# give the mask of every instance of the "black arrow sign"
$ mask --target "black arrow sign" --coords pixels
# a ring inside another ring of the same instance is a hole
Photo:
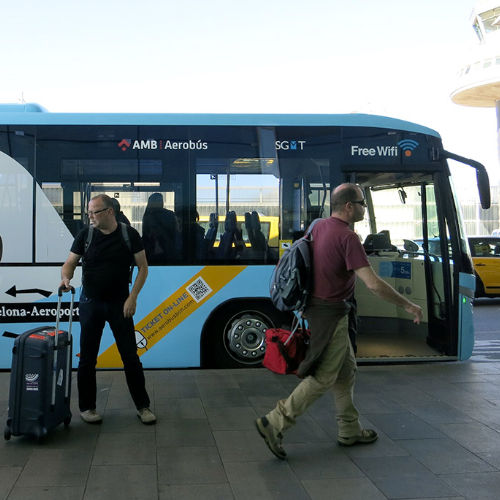
[[[17,290],[15,285],[5,292],[6,293],[14,297],[18,294],[25,293],[38,293],[44,296],[44,297],[48,297],[52,295],[52,293],[53,292],[40,289],[33,289]]]
[[[10,338],[16,338],[20,335],[19,334],[7,331],[4,331],[3,335],[2,336]]]

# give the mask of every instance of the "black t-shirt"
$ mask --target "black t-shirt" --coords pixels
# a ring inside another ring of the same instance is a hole
[[[129,294],[129,273],[134,254],[144,249],[140,235],[134,228],[127,226],[132,251],[129,250],[123,236],[120,224],[116,230],[107,235],[96,229],[93,230],[92,240],[85,253],[85,244],[88,233],[88,226],[78,233],[71,248],[71,252],[83,256],[82,262],[83,266],[82,279],[84,293],[88,298],[106,300],[121,301],[126,299]]]

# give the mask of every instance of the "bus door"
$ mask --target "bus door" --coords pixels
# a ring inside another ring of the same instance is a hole
[[[365,220],[355,224],[354,228],[362,241],[370,262],[376,273],[407,298],[422,307],[425,317],[420,325],[415,325],[410,315],[403,310],[375,296],[359,280],[356,290],[358,321],[358,355],[359,359],[384,358],[394,361],[450,355],[456,355],[456,339],[449,335],[453,328],[448,324],[453,304],[452,284],[453,280],[453,263],[451,256],[450,229],[440,201],[435,177],[431,174],[413,174],[403,181],[400,175],[378,173],[374,174],[364,173],[356,176],[356,181],[363,187],[368,206]],[[389,181],[398,176],[398,183]]]

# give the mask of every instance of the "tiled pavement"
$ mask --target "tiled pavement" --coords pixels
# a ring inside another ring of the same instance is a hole
[[[328,395],[320,399],[285,436],[284,446],[289,456],[288,461],[280,461],[271,454],[254,428],[254,419],[272,408],[277,399],[285,397],[298,381],[295,377],[274,375],[264,369],[250,370],[209,370],[148,371],[146,376],[158,422],[156,426],[143,426],[135,415],[121,371],[98,372],[98,408],[104,415],[103,425],[83,424],[76,412],[76,392],[73,387],[72,406],[75,414],[69,428],[59,427],[41,445],[19,436],[0,443],[0,498],[12,500],[187,499],[288,499],[309,499],[370,500],[392,498],[500,499],[500,362],[463,362],[390,366],[361,366],[358,373],[356,403],[362,413],[363,425],[378,429],[380,439],[372,445],[342,448],[337,445],[332,396]],[[0,374],[0,402],[5,422],[10,373]]]

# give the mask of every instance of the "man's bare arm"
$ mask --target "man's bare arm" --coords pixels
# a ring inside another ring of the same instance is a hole
[[[65,291],[70,290],[70,282],[74,275],[75,270],[81,257],[82,256],[77,254],[70,252],[68,257],[62,267],[61,272],[61,280],[60,287],[63,287]]]
[[[148,265],[145,252],[144,250],[134,254],[135,263],[138,269],[138,272],[131,291],[127,299],[124,304],[124,317],[132,317],[136,310],[136,306],[137,298],[139,294],[145,283],[148,273]]]

